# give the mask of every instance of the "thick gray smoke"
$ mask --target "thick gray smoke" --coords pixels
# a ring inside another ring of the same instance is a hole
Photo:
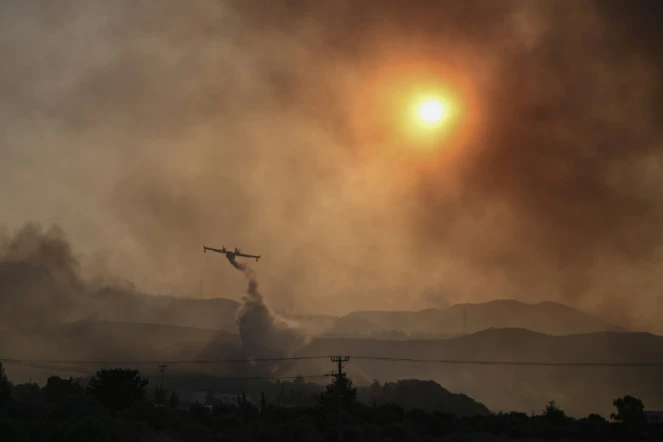
[[[27,326],[37,323],[55,322],[73,319],[81,315],[80,295],[83,287],[79,274],[79,264],[73,253],[64,231],[57,226],[44,231],[39,225],[27,224],[12,235],[7,232],[0,233],[0,299],[4,307],[0,311],[0,327],[19,325]]]
[[[239,303],[228,300],[219,300],[211,304],[190,302],[176,297],[148,295],[136,292],[133,283],[115,276],[104,268],[103,263],[90,263],[86,256],[80,256],[72,246],[68,236],[60,226],[44,228],[38,224],[28,223],[15,231],[0,230],[0,302],[7,308],[0,309],[0,328],[42,327],[46,324],[67,323],[92,320],[101,321],[165,324],[196,327],[235,332],[234,316]],[[97,270],[86,275],[81,269],[86,266]]]
[[[237,314],[237,323],[240,336],[242,349],[245,357],[250,358],[286,358],[292,356],[294,351],[306,344],[306,337],[303,332],[276,316],[265,303],[263,297],[258,290],[258,282],[255,272],[248,266],[237,262],[233,255],[226,256],[234,268],[242,272],[248,280],[248,288],[242,304]],[[285,361],[278,363],[270,362],[268,370],[273,373],[282,369]]]
[[[293,303],[299,312],[343,314],[356,309],[415,309],[443,305],[423,291],[430,286],[443,293],[450,303],[483,301],[507,297],[533,302],[552,300],[600,313],[626,327],[660,329],[663,250],[661,191],[663,187],[662,62],[660,58],[662,1],[584,0],[349,1],[277,0],[117,1],[35,0],[0,2],[0,158],[0,204],[5,222],[14,228],[30,218],[64,224],[77,247],[87,253],[107,253],[108,273],[122,275],[150,293],[198,294],[199,280],[205,279],[205,297],[226,296],[244,289],[204,262],[193,245],[231,233],[233,241],[274,257],[259,277],[272,289],[274,306]],[[445,144],[424,153],[426,163],[393,160],[422,154],[417,142],[399,136],[400,106],[390,102],[429,81],[455,92],[464,106],[457,150]]]
[[[67,234],[60,226],[54,225],[46,229],[35,223],[27,223],[14,232],[0,231],[0,299],[4,306],[10,306],[0,310],[0,328],[32,327],[48,324],[73,322],[94,319],[136,320],[143,312],[139,298],[134,296],[132,284],[106,274],[101,277],[83,278],[80,261],[73,249]]]
[[[239,303],[223,299],[194,301],[173,297],[142,294],[134,290],[132,284],[115,277],[101,267],[98,276],[85,275],[80,269],[90,263],[73,248],[65,231],[57,226],[44,228],[37,224],[28,223],[15,231],[0,229],[0,326],[3,335],[0,341],[0,356],[9,359],[131,360],[144,358],[195,359],[199,351],[213,342],[215,357],[222,357],[237,349],[237,341],[232,334],[236,331],[235,316]],[[44,375],[43,371],[26,373],[22,368],[13,367],[12,375],[25,378]]]

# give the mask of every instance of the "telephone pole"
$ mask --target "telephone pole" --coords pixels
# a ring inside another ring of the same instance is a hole
[[[159,364],[158,366],[160,374],[160,378],[161,388],[163,392],[164,377],[164,374],[168,366],[166,365],[168,364]]]
[[[337,371],[334,375],[336,378],[336,390],[338,405],[338,438],[339,442],[343,442],[343,431],[342,408],[342,394],[341,390],[344,376],[343,370],[343,364],[349,362],[350,357],[346,356],[332,356],[330,361],[337,363]]]

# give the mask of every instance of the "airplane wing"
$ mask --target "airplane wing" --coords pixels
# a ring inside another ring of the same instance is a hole
[[[226,253],[226,251],[225,249],[221,250],[222,249],[217,249],[205,246],[203,246],[203,251],[206,252],[207,250],[212,251],[219,253]]]
[[[257,260],[260,259],[261,256],[259,255],[254,255],[239,253],[236,256],[249,258],[253,258]]]

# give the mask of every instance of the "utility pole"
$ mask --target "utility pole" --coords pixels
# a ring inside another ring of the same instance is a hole
[[[350,357],[346,356],[332,356],[331,361],[337,363],[337,372],[335,373],[336,381],[336,390],[338,405],[338,438],[339,442],[343,442],[343,431],[342,408],[342,395],[341,388],[342,380],[344,376],[343,370],[343,364],[349,362]]]
[[[163,390],[164,378],[164,374],[168,366],[166,365],[168,364],[159,364],[158,366],[160,374],[160,378],[161,386],[162,392]]]

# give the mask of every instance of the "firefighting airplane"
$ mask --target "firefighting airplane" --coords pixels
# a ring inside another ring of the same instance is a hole
[[[219,253],[224,254],[230,259],[237,257],[254,258],[256,262],[260,259],[261,255],[253,255],[240,253],[240,250],[236,247],[234,251],[227,250],[222,244],[222,249],[217,249],[209,247],[203,246],[203,252],[209,251],[207,250]]]

